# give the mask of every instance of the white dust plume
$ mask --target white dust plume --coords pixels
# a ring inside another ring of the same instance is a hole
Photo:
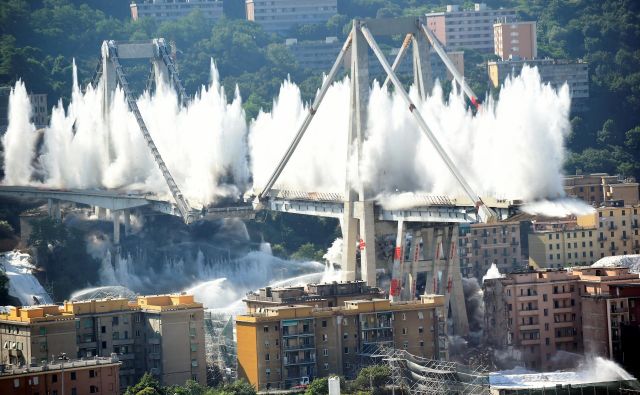
[[[563,199],[547,200],[541,200],[528,203],[521,206],[521,210],[526,213],[533,215],[541,215],[546,217],[559,218],[563,218],[569,216],[579,216],[593,214],[595,213],[595,209],[586,203],[584,201],[572,198],[561,198]]]
[[[495,279],[505,277],[500,272],[498,267],[497,267],[496,263],[492,263],[486,273],[482,278],[482,282],[483,284],[485,280]]]
[[[245,189],[249,178],[246,140],[247,128],[238,90],[229,104],[224,90],[220,85],[217,70],[212,62],[211,69],[211,85],[202,87],[193,100],[185,107],[180,106],[177,95],[173,89],[158,78],[156,92],[151,96],[147,91],[136,100],[154,142],[183,193],[195,205],[204,205],[224,196],[238,196]],[[102,110],[102,85],[95,89],[89,86],[84,94],[78,86],[76,69],[74,64],[74,82],[71,102],[66,109],[60,101],[53,109],[50,123],[45,130],[44,141],[39,158],[43,179],[42,185],[54,188],[104,188],[150,192],[167,197],[168,188],[144,140],[134,116],[128,109],[123,91],[119,88],[115,91],[111,105],[104,116]],[[8,150],[5,183],[13,185],[32,185],[30,164],[34,149],[34,127],[28,121],[30,105],[23,84],[18,82],[10,98],[11,108],[8,132],[3,141]]]

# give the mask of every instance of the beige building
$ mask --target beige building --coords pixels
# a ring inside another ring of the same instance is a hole
[[[502,273],[520,270],[524,265],[521,247],[520,230],[520,222],[502,222],[495,224],[482,224],[460,225],[459,230],[458,246],[462,276],[481,278],[494,262]]]
[[[600,205],[606,201],[613,201],[622,200],[625,205],[637,205],[640,201],[640,191],[639,184],[632,180],[626,180],[616,176],[611,176],[605,173],[590,174],[569,176],[565,176],[564,181],[564,189],[567,196],[574,197],[583,200],[589,204],[596,205]]]
[[[447,354],[445,337],[444,312],[444,297],[439,295],[423,295],[419,301],[392,303],[388,299],[356,300],[346,301],[342,307],[316,307],[301,305],[266,307],[260,311],[237,316],[236,320],[238,364],[238,376],[247,380],[259,390],[278,388],[289,388],[307,380],[334,374],[353,378],[363,365],[370,364],[372,355],[381,345],[405,349],[415,355],[430,358],[446,358]]]
[[[509,352],[513,358],[533,369],[547,370],[553,367],[553,356],[559,351],[580,352],[582,348],[582,339],[580,293],[577,283],[578,276],[563,270],[548,270],[544,271],[530,271],[507,274],[505,278],[485,280],[484,284],[485,316],[485,327],[493,329],[486,332],[487,340],[491,346]]]
[[[193,295],[168,295],[140,296],[134,303],[124,299],[108,299],[72,302],[65,302],[63,306],[43,306],[19,308],[12,308],[8,314],[0,314],[0,342],[5,346],[0,354],[4,364],[23,365],[34,361],[39,362],[64,352],[70,358],[84,358],[109,357],[115,353],[121,362],[119,370],[119,383],[123,389],[136,383],[145,372],[153,373],[164,385],[183,384],[190,379],[206,384],[204,330],[204,310],[202,304],[195,302]]]
[[[285,34],[292,28],[297,25],[316,24],[325,24],[331,16],[337,14],[337,0],[246,0],[245,4],[246,8],[246,16],[249,21],[254,21],[263,27],[265,31],[274,33]]]
[[[597,220],[597,226],[598,258],[617,255],[640,254],[640,236],[639,231],[640,217],[639,213],[640,209],[640,205],[634,206],[610,207],[601,207],[597,209],[597,215],[585,217],[585,220]]]
[[[537,56],[536,21],[530,21],[516,22],[514,21],[501,21],[493,25],[494,39],[494,53],[499,56],[501,60],[514,59],[535,59]]]
[[[494,47],[493,24],[499,20],[515,21],[516,13],[514,9],[490,9],[483,3],[475,3],[473,9],[462,9],[457,5],[447,5],[445,12],[426,13],[427,21],[427,27],[432,30],[440,42],[449,50],[457,50],[472,49],[487,53],[494,53]]]
[[[70,357],[76,356],[76,317],[71,313],[61,311],[57,305],[18,308],[10,306],[8,314],[0,314],[0,363],[18,366],[50,360],[52,355],[57,356],[64,353]]]
[[[562,268],[570,266],[583,266],[592,264],[599,259],[598,248],[597,229],[594,227],[583,227],[575,225],[551,230],[533,231],[528,235],[529,257],[529,265],[535,269],[548,268]]]

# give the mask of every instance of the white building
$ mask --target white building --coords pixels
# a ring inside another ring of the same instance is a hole
[[[448,5],[445,12],[426,13],[428,28],[433,31],[436,36],[445,47],[449,50],[473,49],[486,53],[494,53],[494,35],[493,24],[499,20],[515,20],[516,16],[515,10],[511,9],[490,9],[483,3],[476,3],[473,10],[463,10],[457,5]]]
[[[215,21],[222,17],[223,13],[223,0],[141,0],[143,1],[133,2],[130,5],[132,19],[137,20],[141,18],[153,18],[160,22],[165,21],[178,19],[187,15],[194,10],[200,10],[206,18]]]
[[[265,31],[274,33],[285,34],[293,27],[297,25],[316,24],[325,24],[329,18],[337,13],[337,0],[246,0],[246,15],[248,20],[253,21],[261,25]]]

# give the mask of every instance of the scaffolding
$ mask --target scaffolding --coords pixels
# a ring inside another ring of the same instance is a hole
[[[235,379],[237,370],[237,356],[236,345],[234,339],[234,331],[233,318],[230,314],[219,313],[209,310],[205,312],[204,322],[205,332],[205,342],[207,373],[209,379],[215,382],[230,381]]]
[[[470,368],[455,362],[422,358],[415,356],[404,350],[385,347],[380,347],[376,353],[389,368],[391,373],[392,386],[412,394],[420,395],[435,394],[469,394],[490,395],[488,374],[482,367]]]

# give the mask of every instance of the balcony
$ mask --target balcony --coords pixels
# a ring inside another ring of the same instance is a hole
[[[617,230],[617,228],[618,228],[616,224],[611,223],[605,228],[610,231]]]
[[[537,339],[526,339],[521,340],[521,345],[525,345],[523,346],[530,345],[538,345],[540,344],[540,340],[539,338]]]
[[[531,309],[527,309],[519,310],[519,314],[522,316],[537,315],[539,314],[539,309],[537,308],[533,308]]]
[[[307,364],[315,364],[316,357],[304,358],[289,358],[285,357],[284,360],[284,366],[304,365]]]
[[[299,337],[307,337],[314,336],[314,331],[310,330],[308,331],[307,331],[296,333],[283,333],[282,337],[284,338]]]
[[[623,235],[622,234],[620,238],[622,241],[626,241],[630,239],[630,237],[628,235],[624,234]]]
[[[614,252],[618,250],[618,247],[616,246],[610,246],[609,249],[609,251]]]
[[[283,348],[288,351],[303,350],[315,349],[315,345],[312,343],[308,343],[310,344],[295,344],[289,345],[285,344]]]
[[[527,323],[525,324],[521,324],[519,327],[520,331],[532,330],[536,330],[540,328],[540,324],[539,323],[531,324]]]
[[[134,339],[132,338],[129,338],[125,339],[114,339],[113,341],[113,345],[117,346],[118,345],[130,345],[134,343]]]

